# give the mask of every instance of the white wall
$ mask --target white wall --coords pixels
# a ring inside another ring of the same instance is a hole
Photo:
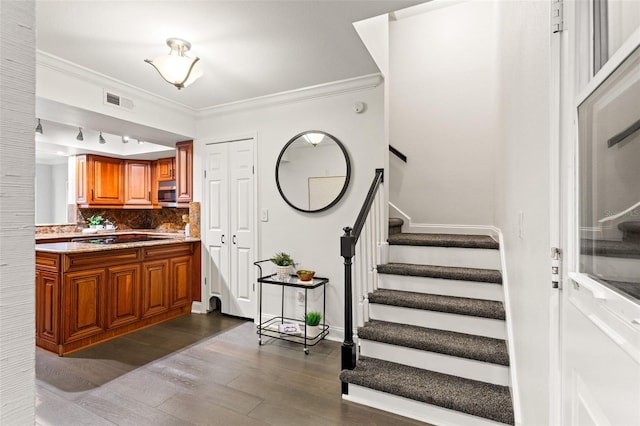
[[[35,193],[36,197],[35,202],[35,223],[40,224],[54,224],[54,211],[52,207],[53,201],[53,188],[52,165],[46,164],[37,164],[36,167]]]
[[[413,223],[480,225],[494,225],[494,182],[496,146],[498,140],[497,103],[497,80],[496,43],[495,30],[497,26],[495,2],[466,2],[397,20],[390,23],[390,143],[409,157],[406,164],[390,155],[390,201],[411,217]]]
[[[255,210],[269,209],[269,222],[259,222],[259,245],[256,255],[257,260],[267,258],[280,251],[288,252],[302,267],[315,270],[319,276],[327,277],[331,280],[327,288],[327,321],[334,327],[343,327],[343,265],[339,250],[339,237],[343,234],[342,227],[353,225],[376,169],[382,167],[384,150],[383,139],[383,87],[375,87],[308,97],[302,100],[293,97],[280,103],[251,104],[213,111],[199,121],[194,150],[194,176],[202,176],[201,156],[203,151],[203,139],[223,141],[250,134],[257,135],[258,161],[256,175],[258,180],[259,200]],[[332,135],[344,144],[352,162],[351,181],[344,197],[337,205],[327,211],[319,213],[305,213],[294,210],[281,198],[275,183],[275,164],[280,151],[290,138],[305,130],[322,130]],[[266,289],[264,305],[265,312],[275,314],[279,310],[278,297]],[[195,201],[202,201],[202,180],[194,178]],[[353,111],[353,104],[359,101],[368,105],[365,113],[358,114]]]
[[[501,130],[498,167],[496,178],[496,224],[503,232],[505,246],[516,354],[523,425],[549,424],[548,390],[549,382],[549,354],[552,349],[549,344],[550,302],[553,296],[550,281],[550,203],[549,199],[550,171],[550,81],[549,77],[550,63],[550,5],[546,2],[534,2],[526,0],[499,2],[499,25],[497,34],[499,57],[500,105],[499,124]],[[519,211],[524,215],[523,238],[519,236]]]
[[[0,69],[0,201],[0,418],[1,425],[33,425],[35,421],[35,361],[34,222],[35,143],[33,134],[35,109],[35,7],[33,1],[0,1],[0,55],[2,62]]]

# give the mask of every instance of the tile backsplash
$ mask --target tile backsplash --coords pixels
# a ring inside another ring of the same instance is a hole
[[[88,218],[94,215],[100,215],[107,220],[111,221],[119,230],[136,229],[153,229],[159,232],[176,232],[180,230],[184,230],[185,224],[182,219],[182,215],[189,215],[189,208],[168,208],[148,210],[139,209],[110,209],[88,208],[79,208],[78,213],[77,224],[86,224]]]

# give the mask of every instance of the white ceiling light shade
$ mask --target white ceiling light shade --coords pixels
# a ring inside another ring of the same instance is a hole
[[[153,61],[145,58],[145,61],[154,67],[167,82],[176,86],[179,90],[190,85],[204,74],[198,57],[190,58],[184,54],[191,48],[191,44],[185,40],[177,38],[169,38],[166,42],[170,49],[169,54],[156,57]]]
[[[83,134],[82,129],[83,128],[79,127],[79,132],[77,136],[76,137],[77,140],[79,141],[83,141],[84,139],[84,138]]]
[[[320,133],[316,133],[311,132],[304,134],[304,137],[308,143],[311,143],[314,147],[320,143],[323,139],[324,138],[324,134]]]

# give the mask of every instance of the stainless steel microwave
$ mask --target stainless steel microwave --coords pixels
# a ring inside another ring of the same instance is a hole
[[[165,207],[177,207],[176,198],[176,181],[164,181],[158,183],[158,205]]]

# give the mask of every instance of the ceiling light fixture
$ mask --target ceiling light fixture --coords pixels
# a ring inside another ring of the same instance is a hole
[[[35,132],[41,134],[43,134],[43,127],[42,127],[40,119],[38,117],[38,123],[35,129]]]
[[[314,147],[318,145],[324,138],[324,134],[320,133],[315,133],[311,132],[305,134],[304,137],[308,143],[311,143]]]
[[[84,140],[83,131],[82,133],[82,129],[83,128],[79,127],[79,132],[76,138],[78,141],[82,141]]]
[[[165,41],[170,48],[169,54],[156,57],[153,61],[145,58],[145,61],[154,67],[167,82],[176,86],[179,90],[191,84],[203,75],[203,71],[198,57],[190,58],[184,54],[191,49],[191,45],[188,41],[177,38],[170,38]]]
[[[99,137],[99,143],[101,144],[105,144],[106,142],[105,138],[102,136],[102,132],[100,132]]]
[[[126,136],[122,136],[122,143],[126,144],[127,143],[128,143],[130,139],[129,137],[125,135]]]

